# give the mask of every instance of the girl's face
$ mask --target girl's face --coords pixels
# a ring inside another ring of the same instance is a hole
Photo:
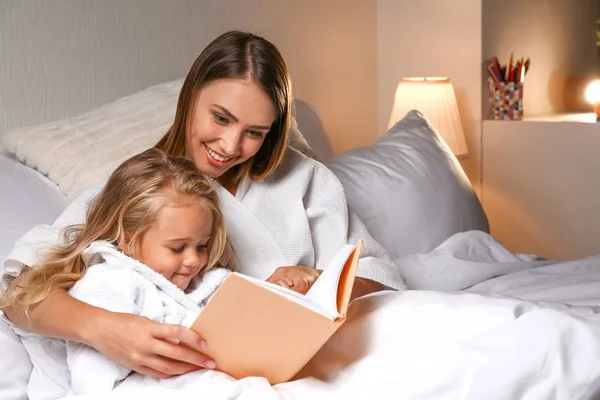
[[[145,264],[183,290],[187,288],[192,278],[196,276],[206,265],[208,257],[207,243],[211,235],[213,220],[212,213],[208,209],[189,198],[181,198],[175,199],[171,196],[167,196],[166,204],[160,210],[157,220],[142,237],[137,251],[120,244],[121,249],[130,256]]]
[[[275,119],[275,114],[273,104],[267,94],[250,80],[230,79],[220,79],[212,82],[203,87],[198,94],[189,128],[188,144],[193,161],[199,170],[214,178],[219,177],[233,166],[243,163],[255,155],[259,150]]]

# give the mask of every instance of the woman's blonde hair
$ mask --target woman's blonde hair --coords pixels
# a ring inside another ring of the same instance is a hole
[[[159,212],[165,203],[165,195],[185,196],[196,201],[212,213],[213,218],[211,235],[208,244],[208,260],[203,272],[215,266],[233,269],[234,256],[233,251],[227,239],[224,221],[220,210],[218,196],[211,183],[203,173],[199,171],[191,161],[180,157],[171,157],[157,149],[150,149],[125,161],[113,172],[104,188],[92,202],[87,211],[85,224],[68,226],[63,232],[63,244],[49,249],[44,255],[41,265],[24,274],[23,280],[5,292],[3,299],[4,306],[21,305],[28,313],[31,308],[45,299],[56,289],[68,290],[86,273],[86,266],[82,257],[83,251],[94,241],[103,240],[114,242],[126,241],[133,249],[137,249],[142,237],[157,219]]]
[[[179,97],[174,123],[155,146],[170,155],[191,158],[188,149],[188,133],[195,103],[199,92],[206,84],[221,79],[250,79],[268,95],[275,110],[275,120],[261,147],[255,156],[240,165],[233,167],[235,172],[234,181],[238,182],[247,177],[253,180],[260,180],[272,173],[282,160],[286,148],[292,113],[292,87],[290,75],[286,63],[278,50],[272,43],[261,37],[248,32],[230,31],[219,36],[206,47],[195,61],[184,81]]]

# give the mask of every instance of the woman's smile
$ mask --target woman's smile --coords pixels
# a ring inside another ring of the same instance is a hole
[[[222,168],[228,166],[235,157],[226,157],[217,152],[210,148],[205,144],[204,145],[208,158],[209,162],[215,166],[216,167]]]

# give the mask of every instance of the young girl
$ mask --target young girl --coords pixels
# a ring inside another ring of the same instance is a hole
[[[27,312],[58,288],[68,290],[71,295],[90,304],[115,312],[137,314],[160,322],[190,326],[204,303],[226,276],[233,263],[233,254],[228,242],[217,195],[211,182],[187,159],[169,156],[157,149],[150,149],[126,161],[112,174],[104,188],[88,208],[85,224],[71,226],[63,231],[62,244],[42,254],[42,263],[3,296],[3,302],[8,305],[18,304]],[[91,348],[74,342],[66,342],[65,358],[65,342],[28,334],[18,330],[35,366],[29,386],[37,389],[30,392],[30,398],[58,398],[67,394],[94,393],[110,390],[131,372]],[[37,227],[37,235],[56,235],[51,227]]]

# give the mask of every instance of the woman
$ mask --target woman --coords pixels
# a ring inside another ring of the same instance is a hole
[[[315,268],[326,265],[341,246],[361,238],[365,239],[353,292],[354,297],[388,288],[400,289],[404,287],[403,279],[385,252],[368,234],[362,223],[348,212],[342,186],[332,173],[322,165],[286,147],[292,109],[292,92],[290,76],[282,56],[273,44],[253,34],[234,31],[222,35],[209,44],[194,63],[183,84],[173,125],[156,146],[171,155],[189,157],[201,171],[220,182],[219,193],[229,235],[237,255],[239,272],[278,283],[282,282],[304,293],[320,274]],[[108,312],[80,302],[60,289],[31,311],[31,319],[24,318],[23,310],[14,307],[2,310],[15,324],[28,331],[88,344],[123,366],[156,377],[166,377],[213,366],[208,357],[180,344],[209,345],[191,331],[176,325],[161,324],[138,316]],[[98,192],[97,187],[79,197],[54,224],[57,229],[64,225],[83,221],[87,200]],[[8,258],[6,270],[15,275],[21,272],[23,265],[36,265],[35,257],[18,251],[28,245],[25,237]],[[301,276],[300,280],[289,280],[290,276]]]

